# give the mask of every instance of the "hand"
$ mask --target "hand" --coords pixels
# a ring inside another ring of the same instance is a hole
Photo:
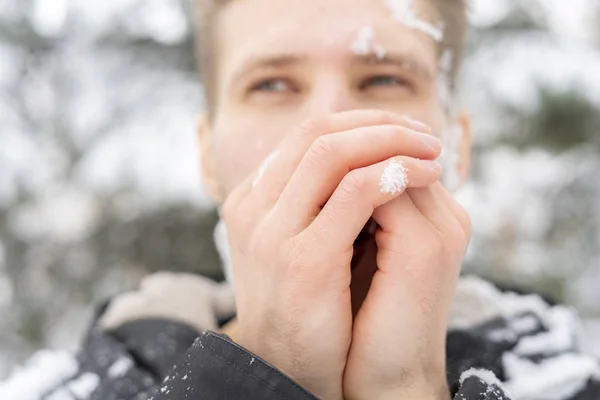
[[[374,217],[380,227],[376,234],[378,268],[364,302],[354,322],[353,338],[344,379],[344,393],[347,399],[450,399],[446,376],[445,361],[446,355],[445,346],[448,320],[452,298],[470,235],[470,219],[467,213],[452,197],[439,182],[426,188],[408,189],[406,193],[376,210]]]
[[[353,253],[353,243],[377,207],[400,195],[406,189],[402,178],[408,178],[410,187],[426,187],[440,178],[440,166],[432,160],[439,155],[441,144],[435,137],[412,130],[422,128],[408,119],[387,112],[362,110],[335,114],[304,124],[285,138],[258,171],[237,187],[226,200],[222,211],[229,235],[238,315],[237,342],[280,369],[305,388],[323,399],[342,399],[342,378],[351,339],[352,319],[350,291],[350,264]]]
[[[218,284],[207,278],[192,274],[180,273],[159,272],[142,279],[139,290],[124,294],[114,299],[100,319],[100,326],[106,330],[114,329],[127,322],[147,318],[163,318],[184,323],[194,328],[198,331],[218,329],[217,319],[229,317],[235,310],[235,302],[232,289],[227,285]]]

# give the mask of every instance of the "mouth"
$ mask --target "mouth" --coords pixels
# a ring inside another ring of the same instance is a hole
[[[353,246],[354,247],[354,251],[351,263],[351,270],[355,269],[360,262],[363,257],[367,244],[376,238],[374,236],[377,229],[377,224],[371,217],[366,225],[365,225],[356,239]]]

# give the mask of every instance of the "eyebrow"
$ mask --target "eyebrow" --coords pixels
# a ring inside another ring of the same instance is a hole
[[[284,54],[261,56],[254,57],[247,60],[233,73],[233,81],[235,82],[256,70],[267,68],[275,69],[276,68],[280,68],[307,63],[308,59],[305,55],[291,54]]]
[[[412,72],[421,77],[432,80],[433,72],[417,59],[406,55],[395,53],[391,53],[380,56],[375,54],[359,55],[352,55],[351,60],[353,64],[369,66],[392,66]],[[233,74],[233,83],[256,70],[267,68],[273,69],[306,64],[309,58],[305,55],[290,53],[288,54],[281,54],[261,56],[256,56],[245,61]]]

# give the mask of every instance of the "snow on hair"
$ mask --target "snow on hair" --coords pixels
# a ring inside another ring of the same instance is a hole
[[[386,4],[392,11],[395,18],[400,22],[409,28],[420,31],[429,36],[436,42],[441,42],[444,38],[444,34],[443,30],[439,24],[434,24],[420,17],[415,8],[412,0],[386,0]]]

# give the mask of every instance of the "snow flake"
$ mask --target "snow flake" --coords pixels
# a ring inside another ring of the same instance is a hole
[[[413,6],[412,0],[386,0],[386,3],[393,12],[394,17],[409,28],[420,31],[431,37],[435,42],[441,42],[444,36],[442,28],[420,18]]]
[[[100,379],[98,375],[93,373],[84,373],[76,379],[68,384],[68,388],[77,398],[82,399],[86,399],[95,391],[98,386]]]
[[[514,350],[515,354],[522,355],[551,354],[572,350],[575,344],[575,333],[572,327],[575,326],[575,314],[565,306],[556,306],[549,309],[545,315],[544,322],[549,331],[540,333],[536,335],[522,338]]]
[[[395,195],[403,191],[408,185],[408,170],[399,161],[391,160],[384,170],[381,176],[379,186],[382,193]]]
[[[526,400],[544,399],[549,400],[560,400],[572,397],[584,388],[589,380],[600,378],[600,368],[597,361],[590,357],[572,353],[567,353],[535,363],[510,352],[506,352],[503,356],[503,365],[507,378],[505,385],[507,393],[515,399]]]
[[[121,377],[125,375],[133,365],[133,363],[131,359],[124,357],[122,357],[110,366],[107,373],[109,378],[113,378],[112,379]]]
[[[387,53],[386,49],[380,44],[376,43],[374,38],[375,34],[373,28],[370,26],[365,26],[359,30],[356,40],[351,44],[350,49],[354,54],[363,56],[367,56],[371,54],[375,55],[377,59],[383,59]]]
[[[55,391],[48,396],[47,400],[77,400],[68,389],[64,388]]]
[[[374,35],[374,29],[370,26],[366,26],[359,30],[356,40],[351,44],[351,49],[354,54],[361,55],[368,55],[372,50]]]
[[[42,394],[52,389],[61,382],[73,376],[77,371],[77,361],[71,354],[64,352],[40,351],[33,356],[23,368],[15,370],[6,381],[0,383],[0,399],[38,400]]]
[[[503,385],[502,383],[496,376],[493,372],[489,370],[472,368],[465,371],[461,374],[459,382],[461,386],[467,378],[476,377],[488,385],[495,385],[502,389]]]

